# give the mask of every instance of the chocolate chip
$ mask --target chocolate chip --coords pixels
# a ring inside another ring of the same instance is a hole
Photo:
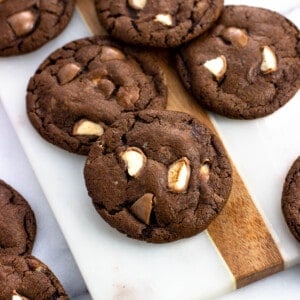
[[[35,14],[32,11],[28,10],[13,15],[8,18],[7,20],[10,25],[17,36],[21,36],[25,35],[29,33],[33,30],[36,20]]]
[[[81,69],[79,66],[73,63],[69,63],[61,68],[58,73],[57,75],[61,84],[65,84],[69,82],[75,78],[77,76]]]
[[[102,47],[101,60],[104,62],[112,60],[124,60],[125,58],[125,56],[121,51],[116,48],[107,46],[104,46]]]
[[[240,47],[244,47],[247,45],[248,41],[248,36],[244,30],[234,27],[229,27],[223,30],[225,31],[222,32],[222,36],[225,40],[230,42],[235,46]]]
[[[153,206],[154,195],[150,193],[147,193],[140,198],[132,205],[130,209],[133,214],[139,219],[146,224],[149,225],[150,221],[150,218]]]

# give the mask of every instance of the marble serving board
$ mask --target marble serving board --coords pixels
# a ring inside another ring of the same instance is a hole
[[[103,31],[96,20],[92,0],[77,1],[78,9],[66,30],[56,39],[34,53],[16,57],[0,58],[0,98],[33,168],[85,280],[88,288],[93,299],[196,299],[213,298],[300,262],[300,248],[298,243],[293,239],[284,222],[280,208],[281,191],[285,175],[294,159],[300,154],[300,140],[297,135],[300,124],[300,97],[299,93],[284,107],[269,117],[251,121],[232,120],[211,114],[207,115],[184,90],[175,72],[167,58],[159,58],[167,77],[169,90],[168,109],[188,112],[206,124],[220,136],[232,160],[234,168],[234,183],[232,193],[227,205],[220,215],[211,225],[208,230],[192,238],[162,245],[148,244],[130,239],[108,226],[96,213],[87,194],[82,173],[85,157],[68,153],[44,141],[31,126],[26,116],[25,97],[28,80],[45,57],[59,47],[72,40]],[[265,1],[245,1],[227,1],[226,4],[244,4],[261,6],[281,12],[299,26],[300,3],[294,0],[287,0],[283,2]]]

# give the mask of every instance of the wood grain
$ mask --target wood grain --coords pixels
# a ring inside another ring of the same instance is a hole
[[[105,34],[106,34],[106,32],[104,28],[100,26],[96,13],[95,7],[94,0],[77,0],[76,2],[77,8],[82,17],[82,18],[86,23],[91,32],[96,35]]]
[[[233,179],[233,186],[230,198],[220,215],[210,224],[208,231],[215,244],[219,250],[230,269],[236,279],[236,283],[238,288],[277,272],[283,270],[283,260],[278,249],[259,212],[255,206],[246,188],[236,170],[234,168]]]
[[[240,287],[279,271],[283,269],[283,260],[277,246],[270,233],[261,215],[255,205],[241,178],[233,165],[233,188],[227,204],[221,213],[207,229],[214,243],[234,276],[236,280],[236,286]],[[173,65],[166,51],[156,51],[161,65],[166,75],[169,92],[167,109],[185,112],[190,114],[198,119],[212,130],[218,135],[211,121],[206,113],[187,92],[182,85],[178,76],[171,66]],[[102,34],[106,31],[100,26],[96,16],[93,0],[77,0],[77,6],[89,27],[94,34]]]

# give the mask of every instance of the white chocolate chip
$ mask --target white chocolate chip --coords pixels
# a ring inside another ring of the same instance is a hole
[[[13,290],[12,300],[29,300],[29,299],[17,293],[16,290]]]
[[[275,53],[272,50],[269,46],[264,46],[262,53],[263,60],[260,68],[262,72],[266,74],[269,73],[277,71],[277,61]]]
[[[129,6],[130,6],[134,9],[138,10],[142,10],[145,6],[147,2],[147,0],[128,0],[128,2]]]
[[[223,76],[225,73],[227,69],[227,64],[225,56],[222,55],[218,57],[217,58],[206,61],[203,65],[206,69],[210,71],[216,78],[218,80],[220,80]]]
[[[34,28],[35,22],[35,16],[33,12],[29,10],[28,11],[24,11],[13,15],[8,18],[7,20],[10,25],[17,36],[21,36],[27,34]]]
[[[86,119],[82,119],[76,123],[75,124],[73,128],[73,135],[87,135],[102,136],[104,132],[104,128],[100,125],[101,124],[95,123]]]
[[[58,71],[57,75],[59,80],[59,81],[61,84],[65,84],[69,82],[75,78],[81,70],[81,68],[77,65],[73,63],[70,63],[65,65]]]
[[[103,46],[100,58],[103,62],[105,62],[113,60],[123,60],[125,59],[125,55],[118,49],[113,47],[107,46]]]
[[[169,14],[160,14],[156,15],[156,16],[154,21],[162,23],[164,25],[168,26],[172,26],[173,24],[172,16]]]
[[[191,171],[190,164],[189,160],[185,157],[179,159],[169,166],[168,173],[168,187],[171,191],[179,193],[185,192],[187,189],[189,182]]]
[[[22,297],[24,296],[16,295],[12,295],[12,300],[26,300],[29,298]]]
[[[228,27],[230,28],[226,28],[222,33],[222,37],[223,36],[225,40],[229,41],[235,46],[240,47],[244,47],[247,45],[248,41],[248,36],[245,31],[239,28],[233,27]]]
[[[207,162],[205,163],[200,167],[199,172],[199,176],[200,180],[202,180],[206,182],[209,180],[210,168],[209,164]]]
[[[46,271],[44,267],[40,265],[36,267],[35,270],[37,272],[45,272]]]
[[[130,147],[120,154],[120,155],[126,166],[128,174],[133,177],[138,177],[141,172],[145,166],[147,161],[147,159],[145,155],[141,149],[134,147]]]

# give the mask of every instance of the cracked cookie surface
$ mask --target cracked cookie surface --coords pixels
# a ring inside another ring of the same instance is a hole
[[[1,205],[0,214],[0,256],[5,255],[21,255],[30,254],[32,249],[36,232],[36,224],[34,214],[26,200],[10,186],[5,183],[4,181],[0,180],[0,207]]]
[[[291,232],[300,243],[300,157],[295,161],[289,171],[285,181],[282,196],[282,210],[287,224]]]
[[[61,284],[48,267],[37,259],[32,256],[21,257],[19,256],[0,256],[0,299],[9,300],[13,299],[16,300],[46,300],[53,299],[65,300],[69,299]]]
[[[128,43],[159,47],[171,47],[178,46],[201,34],[209,28],[216,20],[219,16],[223,7],[223,0],[132,0],[123,0],[119,1],[109,0],[96,0],[96,7],[99,20],[110,34],[119,39]]]
[[[140,49],[133,49],[124,45],[116,43],[105,37],[94,37],[75,41],[66,45],[49,56],[39,68],[28,84],[27,105],[27,112],[32,123],[37,130],[46,140],[71,152],[82,154],[87,154],[92,143],[105,132],[106,128],[126,112],[143,110],[147,108],[158,109],[165,109],[167,100],[167,89],[164,76],[153,55]]]
[[[0,0],[0,56],[5,56],[16,55],[32,51],[40,47],[55,37],[63,30],[70,20],[72,16],[74,8],[74,0]]]
[[[130,114],[113,124],[93,146],[89,154],[84,170],[86,185],[95,207],[99,214],[113,227],[133,238],[156,243],[169,242],[194,235],[204,230],[213,219],[221,210],[225,204],[230,192],[232,184],[232,173],[230,163],[220,142],[215,135],[197,120],[186,114],[177,112],[148,110],[134,114]]]
[[[277,13],[265,9],[242,6],[226,6],[216,24],[211,30],[180,49],[176,55],[177,68],[186,87],[203,107],[225,116],[232,118],[253,119],[270,114],[285,104],[296,93],[300,86],[300,50],[299,29],[288,20]]]

